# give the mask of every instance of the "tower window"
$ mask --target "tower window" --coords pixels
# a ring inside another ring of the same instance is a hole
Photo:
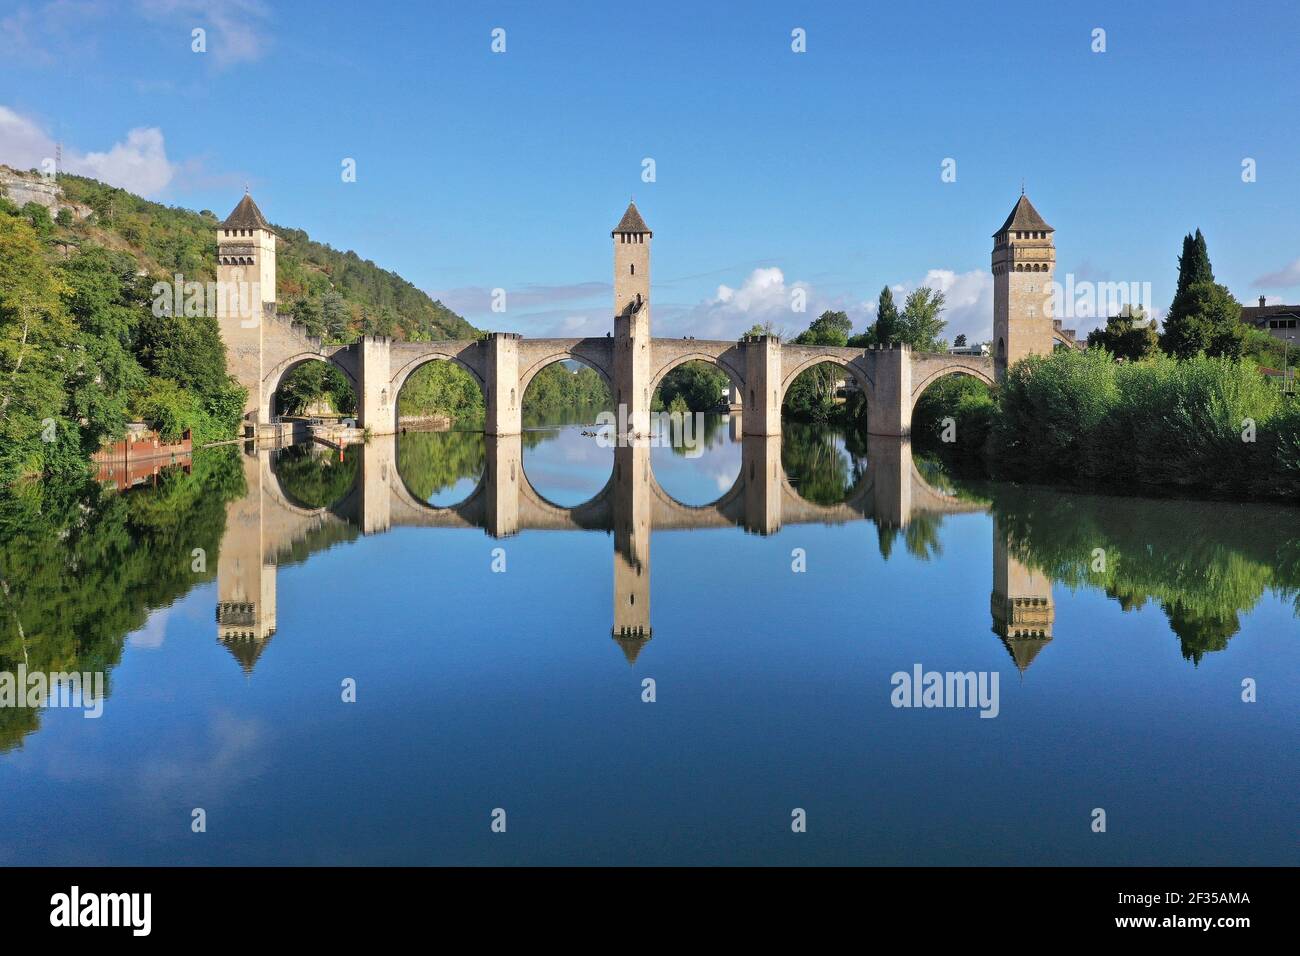
[[[634,264],[630,264],[630,273],[631,275],[635,275],[635,264],[633,263]]]

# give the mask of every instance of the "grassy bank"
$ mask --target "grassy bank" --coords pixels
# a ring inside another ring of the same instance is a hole
[[[1159,355],[1140,362],[1118,363],[1102,350],[1029,357],[1013,366],[1000,386],[989,394],[977,383],[957,381],[932,389],[919,401],[912,429],[919,445],[935,448],[960,471],[1006,480],[1164,495],[1198,494],[1219,497],[1300,500],[1300,405],[1262,377],[1252,362],[1200,356],[1182,360]],[[943,418],[954,420],[945,440]]]

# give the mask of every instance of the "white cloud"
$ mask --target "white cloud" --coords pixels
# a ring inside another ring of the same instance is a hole
[[[127,640],[134,648],[156,649],[162,647],[165,640],[168,620],[173,608],[160,608],[149,614],[144,627],[128,636]]]
[[[1266,274],[1254,280],[1254,286],[1268,288],[1286,288],[1300,285],[1300,257],[1278,271]]]
[[[260,0],[138,0],[138,8],[147,16],[170,21],[186,28],[185,43],[189,44],[189,30],[198,27],[208,30],[207,54],[221,67],[259,60],[270,48],[270,38],[265,28],[271,10]]]
[[[74,154],[67,162],[70,172],[86,171],[86,175],[124,188],[144,196],[155,195],[169,184],[175,171],[167,156],[162,132],[156,127],[134,129],[128,132],[126,140],[116,144],[106,152],[94,152],[78,157]]]
[[[4,106],[0,105],[0,161],[20,170],[35,168],[39,170],[44,159],[54,156],[54,141],[33,122]]]
[[[783,271],[778,267],[755,268],[736,288],[722,283],[712,298],[687,309],[673,308],[666,309],[659,326],[669,336],[688,334],[703,339],[730,339],[739,337],[754,325],[771,323],[777,331],[792,329],[801,330],[821,311],[813,289],[804,281],[787,283]],[[806,305],[804,312],[793,311],[795,289],[802,290]]]
[[[84,153],[71,149],[64,149],[62,169],[66,172],[89,176],[147,197],[157,195],[171,183],[177,169],[167,158],[163,133],[156,127],[130,129],[125,138],[105,151]],[[56,142],[33,121],[4,106],[0,106],[0,161],[20,170],[41,169],[45,160],[55,155]]]

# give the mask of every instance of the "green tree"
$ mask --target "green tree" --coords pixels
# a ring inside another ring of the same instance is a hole
[[[875,320],[866,332],[852,338],[848,343],[856,347],[883,346],[898,344],[902,339],[903,328],[902,321],[894,301],[892,290],[886,285],[879,294]]]
[[[445,416],[458,422],[479,421],[484,414],[484,401],[482,392],[477,382],[464,368],[450,361],[431,361],[420,367],[408,377],[398,396],[398,415],[411,417],[432,416]]]
[[[811,323],[808,329],[796,338],[795,343],[834,346],[846,346],[852,327],[847,312],[826,310]]]
[[[956,348],[966,347],[967,343],[967,336],[963,333],[956,336],[953,345]]]
[[[1179,262],[1179,275],[1176,293],[1165,320],[1160,345],[1166,353],[1179,358],[1189,358],[1199,353],[1238,359],[1245,353],[1245,331],[1240,322],[1241,306],[1227,288],[1215,282],[1204,237],[1198,228],[1195,234],[1185,236]]]
[[[1208,356],[1237,359],[1244,355],[1246,347],[1246,331],[1240,320],[1242,306],[1225,286],[1212,282],[1197,282],[1177,296],[1166,319],[1160,343],[1166,354],[1185,359],[1202,353]]]
[[[1179,274],[1176,292],[1176,296],[1186,292],[1191,286],[1204,282],[1214,282],[1214,276],[1208,254],[1207,243],[1198,227],[1194,235],[1190,233],[1184,237],[1182,252],[1179,258]]]
[[[336,366],[330,363],[319,361],[307,361],[292,369],[284,378],[275,395],[282,414],[302,415],[313,404],[324,402],[340,414],[349,414],[356,409],[355,393],[351,385]]]
[[[42,238],[48,238],[54,234],[54,223],[46,206],[33,202],[28,202],[22,208],[22,214],[27,217],[36,233]]]
[[[65,282],[64,302],[77,327],[76,344],[81,360],[70,370],[65,383],[71,413],[82,423],[83,448],[88,452],[95,450],[103,440],[121,435],[128,416],[130,397],[146,386],[146,374],[130,350],[138,316],[146,306],[135,276],[135,260],[127,253],[113,252],[89,243],[76,256],[59,264],[59,270]]]
[[[67,288],[45,260],[41,243],[29,220],[0,212],[0,486],[8,488],[19,478],[34,479],[53,470],[63,470],[80,457],[80,438],[75,424],[66,417],[65,378],[68,370],[78,363],[73,350],[77,332],[62,299]]]
[[[899,340],[917,351],[942,351],[946,349],[946,343],[940,336],[947,323],[941,316],[945,306],[945,293],[922,286],[908,295],[900,321]]]
[[[835,400],[836,383],[847,374],[835,363],[825,362],[816,365],[800,374],[787,391],[784,406],[793,417],[811,421],[828,421],[836,417],[839,409]],[[811,323],[808,329],[794,339],[796,345],[841,346],[848,345],[851,322],[845,312],[828,310]]]
[[[706,362],[692,361],[677,367],[665,375],[656,392],[656,404],[661,407],[668,407],[673,410],[710,411],[718,406],[729,383],[726,373]]]
[[[138,327],[136,351],[142,365],[150,374],[171,379],[181,386],[201,394],[218,392],[227,384],[226,354],[217,319],[206,315],[195,316],[175,315],[163,310],[146,310],[143,314]]]
[[[1116,316],[1109,317],[1104,328],[1095,329],[1088,334],[1087,343],[1090,348],[1102,348],[1118,359],[1129,361],[1139,361],[1155,354],[1159,349],[1159,337],[1154,320],[1149,319],[1141,307],[1135,310],[1126,304]]]
[[[751,336],[776,335],[774,328],[773,324],[770,320],[764,323],[756,323],[740,337],[743,338]]]

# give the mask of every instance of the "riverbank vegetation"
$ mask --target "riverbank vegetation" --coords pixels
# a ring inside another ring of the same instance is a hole
[[[113,687],[109,673],[120,659],[126,635],[144,627],[153,608],[167,607],[196,586],[215,579],[228,502],[245,493],[245,481],[238,451],[227,446],[196,455],[189,473],[177,468],[164,470],[157,486],[135,493],[119,494],[88,478],[51,484],[41,500],[0,496],[0,672],[15,673],[21,664],[31,672],[103,671],[109,693]],[[40,726],[39,708],[0,708],[0,753],[20,745],[23,737]]]
[[[993,392],[974,380],[942,380],[922,394],[913,416],[913,434],[921,446],[932,446],[960,470],[1007,480],[1102,488],[1155,495],[1196,494],[1225,497],[1300,500],[1300,404],[1261,373],[1255,336],[1241,322],[1241,308],[1225,287],[1215,283],[1200,230],[1184,239],[1178,287],[1161,332],[1132,314],[1122,314],[1088,337],[1092,348],[1029,357],[1015,364]]]
[[[128,421],[143,421],[170,442],[189,430],[196,445],[235,435],[246,399],[244,391],[227,373],[225,352],[215,316],[172,315],[169,308],[155,308],[154,283],[215,281],[217,215],[164,206],[84,177],[60,175],[58,182],[66,206],[56,214],[33,202],[20,209],[0,195],[0,485],[23,493],[40,494],[43,479],[76,483],[88,472],[88,457],[105,441],[121,436]],[[313,241],[303,231],[277,226],[277,295],[281,310],[329,341],[347,342],[369,332],[414,340],[475,336],[476,329],[400,277],[356,256]],[[290,375],[282,410],[301,410],[324,398],[345,415],[355,406],[345,379],[329,366],[309,362]]]
[[[139,275],[139,262],[132,254],[86,242],[65,257],[53,252],[43,233],[49,212],[31,203],[21,211],[0,198],[0,483],[38,494],[42,478],[75,483],[87,473],[87,459],[105,439],[120,437],[128,421],[143,420],[172,442],[189,429],[196,444],[232,435],[243,408],[244,390],[226,373],[224,348],[215,318],[153,314],[150,277]]]
[[[1240,627],[1241,616],[1255,607],[1267,592],[1291,604],[1300,616],[1300,541],[1279,531],[1295,520],[1291,509],[1260,504],[1242,508],[1226,502],[1199,503],[1195,515],[1195,533],[1190,534],[1186,506],[1183,502],[1065,493],[1044,488],[1000,483],[971,486],[989,502],[998,529],[1015,558],[1069,588],[1098,588],[1127,611],[1138,611],[1150,602],[1158,606],[1179,638],[1183,657],[1198,663],[1204,654],[1224,649]]]
[[[1251,361],[1199,355],[1182,361],[1162,354],[1141,362],[1118,363],[1102,349],[1029,357],[1012,366],[995,391],[972,379],[940,381],[922,396],[913,417],[913,434],[919,445],[937,450],[960,471],[1008,480],[1101,488],[1158,495],[1198,493],[1224,497],[1300,499],[1300,406],[1262,376]]]

